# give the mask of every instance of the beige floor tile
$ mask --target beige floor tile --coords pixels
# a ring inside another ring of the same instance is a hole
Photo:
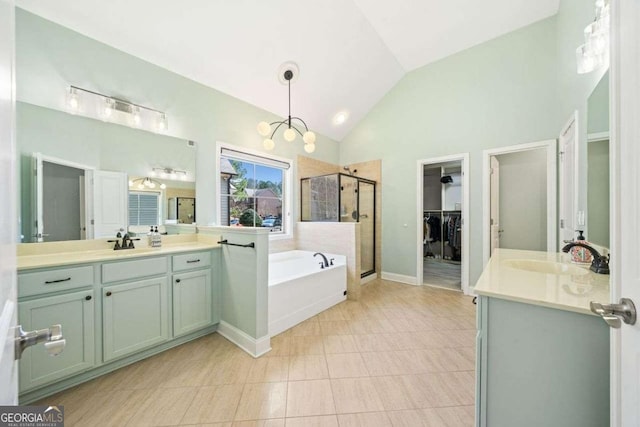
[[[351,333],[350,329],[349,322],[343,321],[324,321],[319,323],[320,325],[322,335],[326,336],[329,335],[350,335]]]
[[[164,389],[160,388],[153,391],[139,407],[127,425],[134,426],[159,426],[178,425],[196,395],[197,388],[172,388]]]
[[[255,420],[245,421],[237,421],[232,424],[232,427],[285,427],[285,419],[280,419]]]
[[[346,379],[331,379],[331,386],[335,400],[337,414],[349,413],[382,411],[384,408],[382,401],[371,378],[348,378]]]
[[[336,415],[324,415],[326,416],[303,417],[287,418],[285,425],[287,427],[339,427],[338,419]]]
[[[352,353],[359,352],[357,344],[355,339],[353,335],[329,335],[324,337],[324,350],[325,354]]]
[[[236,414],[235,421],[277,418],[283,418],[285,415],[287,392],[287,382],[281,382],[279,383],[266,383],[246,384],[244,388]]]
[[[412,373],[413,366],[398,359],[398,352],[388,351],[382,352],[373,352],[361,353],[367,370],[371,376],[382,376],[399,375]]]
[[[388,340],[386,336],[382,334],[361,334],[359,335],[354,335],[354,339],[356,342],[357,347],[360,352],[372,352],[391,351],[396,350],[392,343]]]
[[[271,342],[272,350],[256,360],[219,334],[210,334],[40,401],[36,404],[60,404],[65,406],[65,417],[68,425],[138,425],[175,424],[223,427],[284,427],[286,415],[295,414],[287,425],[312,425],[316,422],[335,425],[336,419],[341,426],[418,425],[454,427],[473,425],[475,376],[475,308],[470,298],[459,293],[426,287],[414,287],[377,279],[363,287],[360,301],[346,301],[273,338]],[[366,375],[372,377],[332,378],[328,376]],[[285,406],[291,397],[293,412]],[[293,384],[294,394],[289,396],[289,384]],[[297,383],[312,383],[306,387]],[[315,410],[323,414],[309,414]],[[313,397],[325,394],[325,398]]]
[[[291,336],[299,336],[322,335],[321,330],[319,322],[316,318],[312,318],[305,321],[291,328],[290,332]]]
[[[367,412],[369,413],[346,414],[340,414],[338,417],[340,427],[392,427],[391,421],[385,412]]]
[[[119,390],[108,392],[100,392],[100,401],[94,401],[94,407],[90,410],[85,412],[81,418],[75,421],[67,416],[67,409],[65,406],[65,421],[67,425],[84,426],[93,427],[98,425],[103,426],[122,426],[127,424],[142,403],[148,398],[151,393],[149,390]]]
[[[402,411],[396,411],[388,412],[387,414],[392,423],[393,427],[447,427],[443,420],[438,415],[434,410],[406,410]]]
[[[365,366],[364,362],[360,353],[344,353],[340,354],[330,354],[326,355],[327,364],[330,378],[343,378],[364,377],[368,377],[369,374]]]
[[[289,356],[290,354],[291,341],[291,337],[288,335],[279,334],[271,339],[271,350],[264,356],[268,357]]]
[[[287,396],[287,400],[286,417],[297,417],[321,415],[334,414],[336,413],[331,383],[327,379],[323,380],[299,381],[290,381]]]
[[[193,401],[181,421],[184,424],[210,423],[226,421],[233,421],[243,390],[243,385],[237,384],[232,385],[210,386],[199,388]]]
[[[288,377],[289,363],[289,357],[262,357],[255,360],[251,367],[247,377],[246,382],[251,383],[278,382],[287,381]]]
[[[293,355],[320,355],[324,354],[323,336],[317,335],[311,335],[309,336],[292,336],[290,343],[290,353],[293,357]]]
[[[291,356],[289,366],[289,381],[294,381],[316,379],[324,379],[329,377],[326,359],[324,355],[311,355],[307,356]]]
[[[414,409],[416,406],[410,396],[410,391],[409,389],[403,380],[402,376],[383,376],[379,377],[372,377],[372,380],[380,396],[381,396],[384,409],[388,411],[393,410],[397,410]]]

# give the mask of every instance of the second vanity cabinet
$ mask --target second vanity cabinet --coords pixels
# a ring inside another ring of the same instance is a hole
[[[103,360],[107,362],[130,354],[163,342],[169,339],[168,285],[166,274],[168,270],[167,257],[154,257],[134,260],[122,261],[102,264],[102,296]],[[114,282],[118,284],[106,285]]]
[[[212,293],[213,289],[211,279],[211,257],[209,252],[198,252],[193,254],[181,255],[173,255],[172,260],[173,271],[183,273],[174,274],[172,278],[173,308],[173,330],[174,336],[180,336],[199,329],[212,323]]]
[[[44,329],[54,324],[61,324],[66,344],[64,351],[57,357],[50,357],[42,346],[28,347],[19,362],[20,392],[22,399],[33,400],[56,391],[59,383],[64,383],[66,387],[156,353],[172,346],[215,330],[214,325],[219,322],[219,302],[217,277],[219,264],[219,249],[209,249],[178,254],[132,257],[123,254],[125,258],[63,267],[43,268],[18,272],[18,316],[24,330]]]

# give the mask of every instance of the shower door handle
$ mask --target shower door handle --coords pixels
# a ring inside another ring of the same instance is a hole
[[[368,218],[368,214],[361,214],[360,213],[359,218],[366,218],[364,219]]]

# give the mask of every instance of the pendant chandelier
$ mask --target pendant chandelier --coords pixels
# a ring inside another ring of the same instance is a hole
[[[304,144],[304,149],[307,153],[311,153],[315,151],[315,144],[316,136],[313,132],[309,130],[305,122],[300,117],[291,117],[291,81],[294,77],[294,69],[297,70],[294,64],[286,63],[281,77],[285,80],[281,82],[288,84],[289,102],[289,113],[287,119],[270,123],[263,121],[258,124],[257,129],[260,135],[267,137],[262,144],[266,150],[273,150],[275,146],[273,138],[278,129],[284,125],[286,128],[283,133],[284,139],[289,142],[293,142],[296,137],[296,133],[302,137]],[[304,133],[298,127],[300,127],[304,129]],[[293,124],[298,121],[297,127]],[[272,132],[272,126],[276,127]]]
[[[594,21],[587,26],[584,31],[585,43],[580,46],[576,49],[577,68],[578,74],[585,74],[603,66],[607,66],[609,59],[609,41],[610,19],[610,9],[609,0],[595,0],[596,11]]]

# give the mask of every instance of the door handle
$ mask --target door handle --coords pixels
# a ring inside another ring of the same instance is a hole
[[[603,304],[595,302],[590,302],[590,308],[592,312],[601,316],[610,327],[615,328],[620,328],[623,320],[625,324],[633,325],[636,323],[637,315],[636,309],[633,301],[627,298],[621,298],[618,304]]]
[[[50,356],[57,356],[62,352],[66,344],[66,340],[62,337],[62,327],[58,323],[57,325],[52,325],[50,328],[25,332],[19,324],[16,328],[15,336],[15,358],[20,359],[22,354],[26,348],[35,345],[44,341],[45,348]]]

